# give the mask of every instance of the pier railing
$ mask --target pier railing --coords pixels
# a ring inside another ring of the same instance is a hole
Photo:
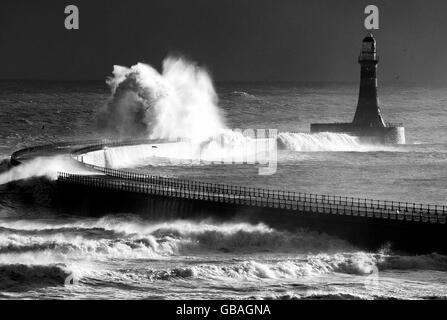
[[[81,161],[81,165],[104,174],[108,177],[77,175],[58,173],[61,181],[141,193],[191,199],[197,199],[218,202],[223,202],[253,206],[280,208],[300,211],[349,215],[413,221],[420,221],[444,224],[447,211],[447,206],[384,200],[380,200],[330,195],[323,195],[308,193],[240,186],[179,179],[172,177],[165,177],[103,167],[85,163]],[[134,140],[132,141],[102,142],[75,150],[72,154],[74,158],[89,151],[97,150],[107,147],[148,143],[166,142],[166,140]]]
[[[65,182],[123,191],[180,198],[201,200],[259,207],[268,207],[307,212],[369,217],[394,220],[418,221],[445,224],[445,216],[446,210],[445,206],[357,198],[315,194],[230,185],[184,180],[150,175],[88,165],[93,169],[103,172],[108,177],[69,174],[65,173],[58,173],[58,180]]]

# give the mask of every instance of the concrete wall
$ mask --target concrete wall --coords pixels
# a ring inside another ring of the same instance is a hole
[[[270,158],[272,154],[276,155],[276,139],[253,139],[241,136],[238,139],[225,141],[214,140],[198,143],[184,141],[172,142],[152,143],[107,147],[77,155],[78,160],[87,164],[110,168],[119,168],[143,166],[151,163],[151,159],[158,158],[166,159],[172,165],[179,165],[187,163],[192,164],[198,164],[207,162],[222,163],[256,163],[265,164]]]
[[[377,143],[390,144],[405,144],[405,134],[404,127],[400,127],[395,126],[389,127],[378,127],[360,126],[350,123],[313,123],[310,128],[312,133],[328,132],[345,133],[350,135],[357,136],[369,142]]]

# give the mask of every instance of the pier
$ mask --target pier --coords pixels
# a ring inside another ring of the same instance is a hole
[[[380,200],[367,199],[329,195],[324,195],[268,189],[218,184],[161,177],[107,168],[95,167],[91,168],[102,172],[106,176],[97,176],[81,175],[58,172],[58,182],[141,194],[149,196],[154,195],[175,198],[233,204],[254,207],[259,207],[291,210],[297,213],[302,212],[363,217],[390,220],[401,220],[426,223],[436,223],[445,224],[446,207],[436,205]]]
[[[389,242],[394,248],[417,252],[447,252],[445,237],[447,231],[446,222],[447,206],[439,205],[329,195],[212,183],[139,173],[85,163],[80,160],[85,154],[108,148],[133,145],[163,143],[159,140],[112,141],[90,141],[70,142],[27,148],[14,153],[11,157],[11,164],[18,165],[37,155],[64,153],[70,153],[73,159],[90,172],[87,176],[66,172],[58,172],[56,184],[61,202],[76,206],[81,205],[75,213],[84,212],[94,214],[102,208],[108,213],[112,211],[121,212],[137,212],[156,215],[162,212],[168,212],[170,216],[180,218],[193,218],[197,214],[202,218],[207,218],[211,215],[220,218],[246,217],[250,222],[264,222],[270,225],[288,228],[305,228],[338,236],[354,243],[377,249]]]

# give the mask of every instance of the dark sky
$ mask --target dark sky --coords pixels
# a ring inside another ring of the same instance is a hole
[[[447,0],[394,0],[390,1],[328,0],[285,1],[281,0],[105,0],[0,0],[0,79],[105,79],[111,72],[113,64],[131,65],[141,60],[159,68],[164,57],[169,53],[181,53],[207,67],[216,81],[357,81],[359,70],[357,60],[362,38],[367,34],[363,26],[364,9],[367,4],[376,4],[380,10],[380,30],[375,32],[381,59],[379,74],[381,81],[430,82],[447,82]],[[70,4],[78,5],[80,12],[80,30],[67,31],[64,27],[64,7]]]

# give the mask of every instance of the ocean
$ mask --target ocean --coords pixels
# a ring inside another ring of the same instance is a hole
[[[65,299],[309,299],[427,299],[447,297],[447,256],[436,253],[413,255],[393,250],[392,244],[384,243],[381,251],[369,251],[345,240],[299,228],[294,232],[282,230],[263,223],[253,224],[242,220],[188,219],[167,218],[163,221],[151,219],[151,211],[144,215],[125,212],[94,217],[66,213],[22,196],[28,186],[7,177],[5,163],[12,152],[24,147],[53,142],[104,137],[98,131],[98,110],[108,103],[111,94],[106,84],[101,82],[55,82],[1,81],[0,86],[0,155],[1,159],[0,188],[0,298]],[[406,145],[386,146],[362,143],[357,138],[341,134],[308,134],[310,122],[350,122],[354,115],[358,92],[358,83],[327,84],[323,83],[227,83],[215,85],[221,117],[227,128],[277,129],[283,149],[278,152],[277,171],[272,175],[260,176],[255,165],[171,165],[163,163],[149,163],[133,170],[205,181],[324,194],[437,204],[445,204],[447,181],[447,86],[390,83],[379,86],[382,114],[387,121],[405,123]]]

